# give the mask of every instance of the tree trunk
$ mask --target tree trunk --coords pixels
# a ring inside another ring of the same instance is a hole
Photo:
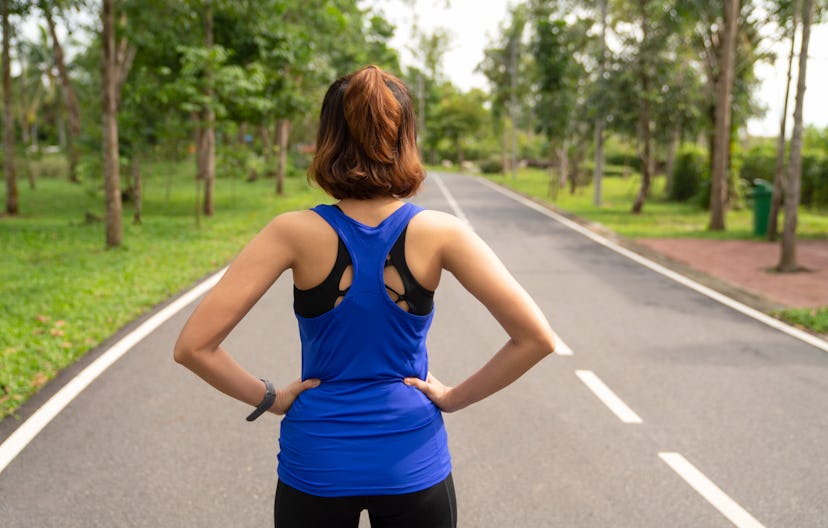
[[[677,125],[674,129],[672,137],[669,145],[665,167],[665,191],[669,197],[673,184],[673,169],[674,171],[676,153],[681,140],[681,127]]]
[[[785,92],[782,115],[780,122],[780,131],[777,141],[776,161],[771,202],[770,216],[768,220],[767,241],[776,241],[778,234],[778,216],[783,203],[783,189],[785,177],[785,150],[788,106],[792,76],[792,66],[795,53],[795,39],[797,30],[800,2],[796,1],[794,7],[790,48],[789,52]]]
[[[550,141],[550,150],[549,157],[550,161],[548,167],[547,197],[552,198],[556,198],[558,189],[557,184],[557,180],[552,161],[556,155],[556,151],[554,146]]]
[[[646,3],[641,3],[641,10],[642,21],[641,25],[642,33],[642,48],[639,54],[639,79],[641,83],[641,111],[639,115],[639,155],[641,162],[642,179],[640,188],[631,210],[632,214],[641,214],[643,206],[649,194],[652,164],[652,111],[649,93],[651,83],[647,53],[644,48],[649,45],[649,20],[646,11]]]
[[[212,101],[214,93],[213,86],[213,71],[208,67],[205,73],[207,84],[205,94],[210,102],[204,112],[204,128],[201,133],[200,158],[202,160],[201,177],[204,181],[204,194],[203,211],[205,216],[212,216],[214,212],[213,194],[214,190],[215,174],[215,113],[212,107]],[[208,49],[213,48],[213,14],[211,4],[208,0],[205,4],[205,16],[204,20],[205,36],[205,44]]]
[[[419,151],[422,159],[425,159],[425,153],[423,143],[426,135],[425,120],[426,114],[424,81],[422,73],[418,73],[417,78],[417,83],[418,127],[418,133],[417,138]]]
[[[271,134],[267,126],[261,125],[259,131],[262,142],[264,161],[264,176],[268,178],[275,175],[275,172],[272,167],[272,160],[274,151]]]
[[[67,111],[69,123],[67,141],[69,164],[69,180],[78,184],[77,168],[79,159],[77,147],[77,141],[80,135],[80,111],[79,104],[66,67],[62,47],[59,41],[51,12],[46,2],[40,2],[40,7],[46,18],[53,44],[53,51],[54,61],[58,71],[63,97]],[[113,63],[115,60],[113,43]]]
[[[141,224],[142,220],[141,216],[142,212],[142,185],[140,169],[140,162],[138,150],[134,149],[133,155],[131,161],[131,171],[133,186],[135,209],[133,219],[133,224]]]
[[[603,135],[604,115],[596,117],[595,122],[594,144],[595,144],[593,179],[594,189],[593,204],[600,207],[602,203],[602,181],[604,168]],[[606,30],[607,20],[608,0],[601,0],[601,34],[599,64],[598,75],[599,83],[602,83],[605,71],[606,49]]]
[[[644,203],[649,195],[652,175],[652,156],[651,105],[648,97],[644,97],[642,101],[642,109],[639,120],[640,136],[639,156],[641,160],[642,177],[639,192],[636,198],[631,211],[634,215],[642,212]],[[649,87],[649,81],[644,85]]]
[[[806,72],[812,15],[813,15],[813,0],[804,0],[802,15],[802,40],[800,52],[798,80],[794,114],[794,124],[791,142],[789,163],[784,207],[785,213],[781,245],[780,261],[778,267],[779,272],[793,272],[798,270],[796,255],[796,234],[801,185],[803,122],[803,116],[804,96],[806,88]]]
[[[738,28],[739,0],[726,0],[724,7],[724,30],[721,50],[719,83],[717,87],[717,94],[715,140],[715,147],[711,172],[711,215],[709,229],[725,231],[725,217],[727,204],[728,182],[728,164],[730,140],[731,104],[731,96],[734,73],[734,57],[736,33]]]
[[[6,214],[15,215],[19,213],[19,199],[15,166],[14,161],[15,150],[14,121],[12,103],[12,89],[10,63],[9,8],[9,0],[2,0],[2,74],[3,96],[3,132],[2,136],[3,150],[3,166],[6,183]]]
[[[502,173],[505,178],[510,169],[509,165],[508,156],[508,134],[506,125],[504,119],[501,119],[502,133],[502,142],[501,153]]]
[[[102,102],[103,110],[103,166],[105,185],[106,207],[106,246],[115,247],[121,244],[122,234],[121,214],[122,210],[118,156],[118,135],[116,86],[118,74],[118,67],[115,49],[115,29],[113,0],[102,0],[102,16],[103,30],[102,34],[103,54]]]
[[[283,196],[284,194],[284,181],[287,165],[287,155],[289,142],[290,120],[285,118],[279,120],[278,138],[279,162],[276,183],[276,191],[278,195]]]
[[[558,162],[559,166],[558,183],[558,189],[563,188],[566,184],[569,173],[567,149],[567,145],[564,139],[558,149]]]

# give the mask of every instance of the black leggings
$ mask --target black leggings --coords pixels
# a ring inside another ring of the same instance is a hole
[[[275,528],[358,528],[361,511],[367,508],[372,528],[456,528],[457,523],[456,500],[452,478],[450,474],[444,481],[421,491],[398,495],[351,496],[345,497],[321,497],[302,492],[279,481],[277,487],[275,498]]]

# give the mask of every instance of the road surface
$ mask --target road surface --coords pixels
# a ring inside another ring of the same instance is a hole
[[[748,317],[606,248],[476,178],[434,173],[414,202],[465,217],[535,298],[572,354],[549,357],[505,391],[447,418],[461,527],[828,527],[828,353]],[[247,424],[248,408],[217,393],[172,360],[172,344],[194,304],[190,304],[134,346],[67,405],[0,473],[0,524],[4,527],[271,527],[279,418],[271,415]],[[457,383],[481,365],[507,338],[489,314],[447,274],[436,295],[436,315],[429,341],[431,370],[446,383]],[[273,287],[227,340],[227,348],[254,374],[285,384],[299,375],[300,363],[298,334],[291,306],[289,274]],[[24,420],[65,382],[100,355],[105,346],[62,375],[20,412]],[[6,439],[22,420],[0,422],[0,441]],[[138,326],[140,321],[112,339],[112,344]]]

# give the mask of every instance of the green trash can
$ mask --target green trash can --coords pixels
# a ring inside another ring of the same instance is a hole
[[[767,234],[770,212],[771,201],[773,190],[773,186],[771,183],[761,179],[755,179],[754,186],[751,194],[753,199],[754,229],[754,235],[763,236]]]

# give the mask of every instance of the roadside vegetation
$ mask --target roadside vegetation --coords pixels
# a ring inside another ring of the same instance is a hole
[[[563,212],[572,214],[584,220],[591,222],[629,239],[650,238],[684,238],[765,240],[765,236],[754,233],[754,207],[748,197],[737,210],[731,210],[728,215],[729,229],[725,231],[715,231],[708,229],[709,214],[698,201],[699,195],[687,201],[671,200],[665,188],[665,177],[654,180],[654,191],[646,211],[636,215],[629,215],[629,207],[635,198],[641,175],[622,169],[618,173],[627,175],[603,179],[604,201],[601,206],[594,206],[592,185],[579,186],[574,193],[556,188],[549,179],[558,177],[545,170],[525,168],[518,171],[515,177],[495,174],[486,176],[492,181],[533,198],[550,203]],[[823,334],[828,334],[828,306],[817,308],[794,308],[776,311],[773,315],[796,326]],[[798,236],[803,239],[828,240],[828,209],[800,207]]]
[[[459,36],[440,26],[427,32],[416,24],[424,0],[400,1],[414,25],[409,41],[410,64],[404,65],[391,40],[398,28],[386,18],[381,1],[308,2],[299,0],[145,2],[141,0],[43,0],[36,2],[0,0],[2,27],[2,213],[0,225],[0,417],[10,413],[59,371],[132,319],[228,261],[250,235],[276,213],[317,202],[322,196],[303,179],[313,151],[320,100],[333,79],[372,63],[402,78],[414,97],[422,158],[436,167],[448,163],[489,177],[630,237],[752,238],[750,196],[757,179],[774,188],[767,238],[781,240],[779,272],[798,271],[794,250],[797,238],[820,238],[828,234],[828,131],[807,126],[805,103],[809,28],[827,13],[822,2],[761,0],[629,1],[568,2],[548,0],[515,1],[488,42],[476,70],[488,80],[488,89],[459,89],[446,76],[443,58]],[[756,67],[776,60],[801,63],[789,82],[779,137],[749,138],[746,125],[763,111]],[[784,316],[811,328],[825,327],[826,309]],[[790,43],[789,52],[777,56],[769,51],[775,42]]]
[[[303,175],[285,178],[286,196],[280,198],[272,190],[273,180],[219,179],[216,186],[216,212],[211,218],[201,218],[196,226],[194,191],[195,162],[191,159],[176,163],[164,162],[147,163],[145,170],[143,217],[142,223],[124,222],[125,243],[119,248],[105,249],[101,242],[103,205],[101,185],[97,182],[74,184],[63,178],[40,178],[36,191],[21,187],[21,200],[26,203],[26,213],[15,218],[3,218],[0,233],[0,331],[0,418],[13,412],[29,396],[68,365],[129,322],[228,263],[241,247],[274,216],[282,211],[307,207],[324,199],[320,190],[309,188]],[[133,212],[132,203],[126,202],[125,215]]]

